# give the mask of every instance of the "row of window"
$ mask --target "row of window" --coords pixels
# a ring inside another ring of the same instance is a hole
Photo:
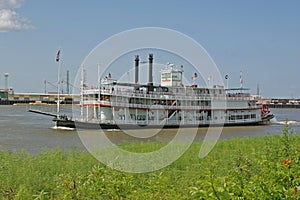
[[[181,106],[179,105],[188,106],[211,106],[211,102],[209,101],[181,101],[177,100],[176,102],[173,100],[159,100],[161,99],[148,100],[142,99],[130,98],[129,101],[129,103],[134,104],[138,104],[155,105],[165,105],[176,106],[174,105]],[[120,102],[124,102],[122,101],[117,101]]]
[[[255,119],[256,118],[256,114],[250,114],[252,115],[248,114],[250,115],[233,115],[229,116],[229,120],[236,120],[249,119],[252,118],[250,119]]]

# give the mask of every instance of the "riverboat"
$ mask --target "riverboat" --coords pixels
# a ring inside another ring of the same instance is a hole
[[[139,56],[135,56],[135,79],[134,83],[122,82],[112,79],[110,74],[103,80],[99,83],[99,87],[91,88],[84,84],[85,80],[81,80],[79,112],[80,114],[72,119],[64,115],[56,115],[53,120],[59,126],[72,128],[105,129],[134,129],[157,128],[202,127],[209,126],[232,126],[268,124],[274,116],[269,110],[266,105],[257,104],[257,98],[249,94],[249,89],[241,88],[228,89],[217,85],[210,87],[199,87],[195,84],[187,85],[183,85],[183,67],[175,68],[172,64],[161,70],[160,78],[161,82],[157,85],[153,83],[153,54],[149,54],[149,79],[147,84],[139,84]],[[197,74],[192,75],[195,78]]]

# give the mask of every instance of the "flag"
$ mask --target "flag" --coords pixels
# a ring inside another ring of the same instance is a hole
[[[192,80],[195,80],[198,76],[196,72],[195,72],[192,77]]]
[[[208,81],[211,81],[212,77],[210,74],[208,77]]]
[[[56,62],[59,62],[60,58],[60,50],[58,50],[56,58]]]
[[[229,77],[228,74],[226,74],[225,77],[226,81]]]
[[[240,86],[242,89],[243,84],[242,71],[240,71]]]

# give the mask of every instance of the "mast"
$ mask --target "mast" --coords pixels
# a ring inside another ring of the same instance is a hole
[[[83,106],[83,92],[85,85],[85,70],[83,64],[82,66],[81,76],[80,91],[80,104],[81,110],[80,108],[81,116],[82,120],[83,118],[83,112],[84,114],[83,109],[84,109]]]
[[[60,57],[60,48],[57,53],[56,62],[58,62],[58,76],[57,91],[57,118],[59,117],[60,107],[60,70],[61,66]]]
[[[101,79],[100,68],[100,64],[98,64],[98,97],[97,102],[98,100],[99,109],[97,119],[98,117],[101,124]]]

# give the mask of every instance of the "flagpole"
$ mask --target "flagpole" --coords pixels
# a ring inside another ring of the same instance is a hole
[[[229,89],[229,81],[227,77],[227,89]]]
[[[229,76],[228,74],[227,74],[225,75],[226,83],[226,87],[228,90],[229,86],[228,82]]]
[[[57,89],[58,87],[57,95],[58,93],[57,97],[58,95],[57,106],[57,116],[59,116],[60,108],[60,73],[61,63],[62,62],[58,61],[58,85]]]
[[[243,88],[243,76],[242,78],[243,75],[241,70],[240,73],[240,88]]]
[[[57,89],[57,118],[59,118],[60,106],[60,71],[61,67],[60,56],[60,50],[59,48],[57,55],[56,60],[58,63],[58,76],[57,80],[58,78]]]
[[[208,77],[208,86],[210,89],[210,82],[212,78],[212,76],[210,74]]]
[[[101,79],[100,76],[100,64],[97,65],[98,75],[97,73],[98,78],[98,82],[97,86],[101,87],[100,86]]]
[[[98,64],[98,85],[99,89],[97,90],[99,90],[98,97],[98,103],[99,107],[98,107],[99,109],[97,118],[99,118],[99,122],[101,123],[101,105],[100,107],[101,101],[101,79],[100,75],[101,77],[100,72],[100,64]]]
[[[240,91],[242,94],[243,86],[243,76],[242,78],[243,74],[241,70],[240,72]]]

